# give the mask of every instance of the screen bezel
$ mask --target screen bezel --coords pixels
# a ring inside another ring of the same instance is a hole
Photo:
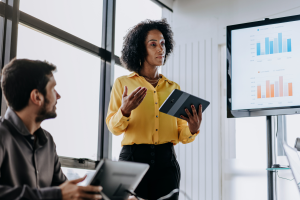
[[[227,26],[227,43],[226,47],[227,53],[226,51],[227,71],[226,75],[227,89],[227,118],[253,117],[256,116],[270,116],[279,115],[296,114],[300,113],[300,106],[293,106],[279,107],[281,108],[276,107],[266,108],[250,109],[236,110],[232,110],[231,92],[232,90],[232,82],[231,78],[232,74],[231,68],[232,69],[231,62],[232,64],[231,47],[232,46],[231,39],[231,31],[241,29],[254,27],[259,26],[270,25],[280,23],[296,21],[300,21],[300,15],[294,15],[296,16],[291,16],[273,19],[266,18],[265,20],[241,24]]]

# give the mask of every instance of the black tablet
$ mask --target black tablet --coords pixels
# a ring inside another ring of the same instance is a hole
[[[106,159],[102,159],[98,165],[95,173],[91,180],[88,184],[90,185],[99,186],[99,185],[103,187],[101,194],[104,200],[127,200],[129,195],[129,191],[133,192],[136,188],[146,173],[149,168],[149,164],[131,162],[121,161],[113,161]]]
[[[191,114],[192,112],[191,105],[194,105],[198,113],[200,103],[202,106],[202,114],[209,105],[211,103],[207,101],[200,98],[187,93],[177,89],[176,89],[172,91],[172,92],[164,102],[159,109],[159,111],[178,118],[182,119],[180,116],[182,115],[186,117],[187,117],[185,110],[187,107]]]

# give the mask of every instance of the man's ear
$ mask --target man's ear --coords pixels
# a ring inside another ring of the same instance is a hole
[[[44,96],[36,89],[35,89],[30,93],[30,97],[29,101],[31,101],[34,105],[41,106],[43,105],[44,100]]]

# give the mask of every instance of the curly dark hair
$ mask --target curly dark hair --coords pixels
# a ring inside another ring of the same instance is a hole
[[[165,63],[169,54],[173,51],[174,43],[173,37],[173,33],[169,24],[168,24],[166,19],[158,20],[149,20],[149,19],[139,23],[129,30],[124,39],[122,50],[121,62],[124,67],[130,71],[139,72],[141,68],[140,62],[143,64],[147,55],[147,51],[145,45],[145,41],[149,31],[154,30],[158,30],[162,33],[165,40],[166,53],[165,56]]]

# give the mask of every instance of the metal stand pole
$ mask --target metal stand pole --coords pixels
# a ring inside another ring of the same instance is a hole
[[[272,127],[272,116],[267,116],[266,118],[266,122],[267,142],[267,168],[272,168],[272,166],[275,162],[276,164],[275,143],[275,134]],[[276,171],[267,171],[268,187],[268,200],[277,200],[277,195],[276,176]]]

